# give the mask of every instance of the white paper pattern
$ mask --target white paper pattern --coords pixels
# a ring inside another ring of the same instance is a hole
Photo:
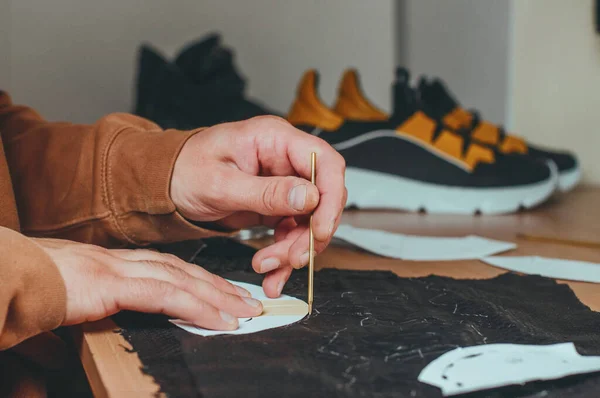
[[[307,315],[308,311],[308,307],[305,302],[291,296],[283,295],[276,299],[270,299],[264,293],[262,287],[246,283],[234,281],[228,281],[233,284],[241,287],[249,291],[253,298],[266,302],[276,302],[284,300],[293,301],[297,301],[306,305],[306,313],[293,315],[280,315],[260,316],[252,318],[239,318],[239,325],[238,329],[231,331],[222,331],[205,329],[181,320],[170,320],[170,322],[183,329],[191,333],[203,336],[212,336],[224,334],[230,334],[235,335],[255,333],[265,330],[289,325],[299,321]]]
[[[447,396],[530,382],[538,380],[551,380],[573,375],[600,371],[600,356],[580,356],[572,343],[561,343],[563,344],[544,345],[493,344],[454,349],[431,362],[420,374],[417,380],[441,388],[443,395]]]
[[[481,259],[486,263],[509,270],[526,274],[532,274],[552,278],[559,279],[600,283],[600,264],[577,261],[538,257],[534,256],[528,257],[496,256]]]
[[[347,225],[340,225],[336,233],[335,237],[368,251],[382,256],[408,260],[432,261],[477,259],[499,253],[516,248],[514,243],[493,240],[471,235],[464,237],[432,237],[400,234],[377,230],[358,228]]]

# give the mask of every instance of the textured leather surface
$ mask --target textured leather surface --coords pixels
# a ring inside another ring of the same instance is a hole
[[[145,366],[144,371],[155,377],[164,392],[173,397],[431,397],[441,397],[439,389],[417,382],[418,373],[430,362],[445,352],[457,347],[491,343],[518,343],[541,344],[573,341],[582,354],[600,354],[600,314],[591,311],[578,300],[569,287],[541,277],[506,274],[490,280],[457,280],[441,277],[401,278],[389,272],[368,272],[326,269],[315,274],[315,308],[312,315],[296,324],[251,335],[200,337],[171,326],[164,317],[125,313],[115,318],[125,337],[129,340]],[[253,250],[232,241],[206,240],[207,244],[194,261],[227,278],[259,284],[261,278],[250,271],[250,260]],[[525,397],[599,396],[600,376],[594,374],[470,394],[470,397]],[[306,271],[296,271],[283,292],[304,299],[306,295]],[[188,260],[199,244],[195,242],[169,248]]]

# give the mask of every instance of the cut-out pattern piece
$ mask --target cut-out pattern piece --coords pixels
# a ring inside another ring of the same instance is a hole
[[[493,240],[476,236],[456,237],[432,237],[400,234],[377,230],[358,228],[347,225],[340,225],[334,237],[344,240],[353,245],[378,255],[406,260],[430,261],[459,260],[477,259],[499,253],[516,248],[514,243]]]
[[[299,321],[305,317],[308,313],[308,305],[303,301],[286,295],[282,295],[276,299],[269,299],[264,293],[262,287],[242,282],[230,281],[234,285],[239,286],[249,291],[253,298],[263,301],[263,313],[259,316],[251,318],[240,318],[238,329],[231,331],[222,331],[205,329],[181,320],[171,320],[170,322],[183,329],[191,333],[203,336],[212,336],[226,334],[231,334],[235,335],[255,333],[261,331],[279,327],[286,326]]]
[[[525,274],[538,275],[551,278],[569,280],[600,283],[600,264],[578,261],[539,257],[535,256],[527,257],[499,256],[494,256],[481,259],[487,263],[498,267]]]
[[[557,379],[573,375],[600,371],[600,356],[582,356],[578,354],[573,343],[560,343],[562,344],[543,345],[495,344],[458,348],[444,354],[429,364],[419,375],[419,381],[439,387],[445,396],[454,395],[512,385],[524,384],[533,381]]]

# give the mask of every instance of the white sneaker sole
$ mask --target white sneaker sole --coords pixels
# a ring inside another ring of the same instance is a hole
[[[576,185],[580,182],[581,178],[581,170],[578,165],[577,167],[571,170],[559,173],[558,182],[558,189],[562,192],[566,192],[570,191],[575,188]]]
[[[532,184],[514,187],[492,188],[481,188],[455,187],[428,183],[374,171],[349,167],[346,171],[346,186],[348,190],[348,197],[347,206],[354,206],[364,209],[388,209],[412,211],[424,210],[430,213],[463,214],[474,214],[478,212],[485,214],[502,214],[515,212],[522,208],[532,208],[542,203],[551,196],[557,186],[557,174],[555,168],[551,166],[552,174],[547,180]]]

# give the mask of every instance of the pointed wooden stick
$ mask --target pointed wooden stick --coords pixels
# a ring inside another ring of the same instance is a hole
[[[312,312],[313,301],[314,287],[314,244],[313,221],[313,217],[311,214],[309,222],[309,251],[308,294],[308,304],[309,314],[313,313]],[[316,176],[316,153],[312,151],[311,156],[311,183],[314,184],[316,183],[315,174]]]

